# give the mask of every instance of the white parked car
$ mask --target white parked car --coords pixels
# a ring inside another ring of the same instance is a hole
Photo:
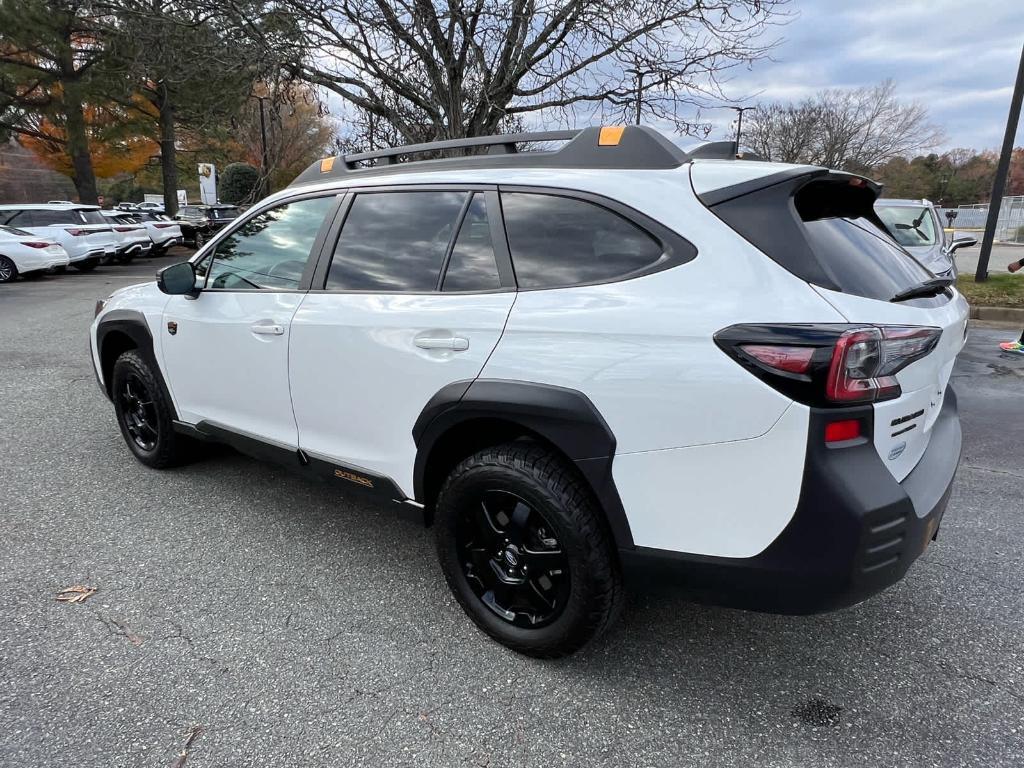
[[[100,212],[107,220],[113,229],[117,242],[117,247],[115,258],[120,261],[128,262],[137,257],[148,255],[153,247],[153,243],[145,226],[136,220],[134,216],[121,211],[113,210],[104,210]]]
[[[68,266],[69,262],[68,254],[59,244],[41,239],[26,231],[11,227],[0,225],[0,283],[12,281],[20,275],[24,277],[33,277],[54,269]]]
[[[170,248],[183,242],[183,235],[180,225],[175,221],[160,213],[139,210],[131,212],[131,217],[145,227],[153,245],[151,255],[155,256],[162,255]]]
[[[621,598],[624,577],[675,578],[708,600],[772,611],[814,612],[856,603],[898,581],[937,534],[961,454],[961,432],[950,374],[967,332],[968,306],[949,280],[935,277],[891,238],[872,209],[879,186],[860,176],[814,167],[737,160],[695,159],[649,128],[626,127],[445,142],[325,159],[226,226],[189,261],[167,267],[151,282],[121,289],[99,304],[91,332],[93,362],[128,447],[142,463],[159,468],[186,461],[196,440],[219,440],[351,490],[369,493],[433,525],[442,570],[459,603],[482,630],[517,651],[548,658],[574,651],[609,623]],[[490,145],[505,152],[414,162],[400,158]],[[514,152],[517,142],[566,142],[558,151]]]
[[[85,272],[96,267],[103,258],[113,257],[116,253],[116,241],[113,229],[97,207],[70,203],[50,204],[16,204],[0,205],[0,224],[14,227],[28,232],[41,240],[52,241],[61,245],[67,252],[71,266]]]

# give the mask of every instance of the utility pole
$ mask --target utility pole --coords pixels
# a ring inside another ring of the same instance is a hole
[[[644,73],[638,69],[636,72],[637,84],[636,93],[635,116],[635,124],[639,126],[641,124],[642,110],[642,94]]]
[[[1012,97],[1000,158],[993,185],[987,219],[975,277],[975,282],[985,282],[988,278],[988,267],[997,223],[1003,195],[1006,185],[1012,153],[1024,97],[1024,46],[1022,50],[1014,91]]]
[[[737,112],[738,113],[736,134],[734,144],[734,155],[739,158],[740,152],[740,144],[742,133],[742,124],[743,114],[745,111],[756,110],[756,106],[744,107],[730,106],[729,108]]]
[[[266,128],[263,103],[268,97],[251,94],[250,97],[257,100],[259,104],[259,112],[261,136],[261,198],[266,197],[270,192],[270,188],[268,172],[269,165]]]

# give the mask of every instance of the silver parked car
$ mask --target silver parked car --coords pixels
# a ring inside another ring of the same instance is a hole
[[[959,235],[948,241],[934,204],[925,199],[914,200],[900,199],[878,199],[874,206],[876,213],[899,244],[903,246],[920,262],[937,276],[956,278],[958,273],[954,256],[957,249],[977,245],[977,239],[967,235]]]

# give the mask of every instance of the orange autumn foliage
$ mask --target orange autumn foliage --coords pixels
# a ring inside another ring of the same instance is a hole
[[[108,178],[123,173],[134,173],[148,163],[150,157],[159,153],[159,146],[153,139],[141,133],[141,126],[126,119],[122,111],[102,110],[86,105],[85,114],[90,151],[94,171],[97,177]],[[47,138],[24,135],[19,138],[20,143],[35,154],[43,164],[56,171],[69,176],[73,174],[72,164],[64,148],[66,133],[63,126],[41,116],[33,127],[38,134],[44,134]]]

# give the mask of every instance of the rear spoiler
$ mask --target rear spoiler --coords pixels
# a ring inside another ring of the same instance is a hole
[[[841,181],[846,179],[854,186],[863,186],[873,191],[876,199],[881,193],[882,185],[870,179],[858,175],[840,171],[833,171],[823,168],[809,169],[805,166],[796,166],[787,170],[708,191],[698,195],[698,199],[708,208],[727,201],[789,182],[789,186],[795,189],[799,185],[791,184],[794,180],[803,179],[804,183],[815,180]]]

